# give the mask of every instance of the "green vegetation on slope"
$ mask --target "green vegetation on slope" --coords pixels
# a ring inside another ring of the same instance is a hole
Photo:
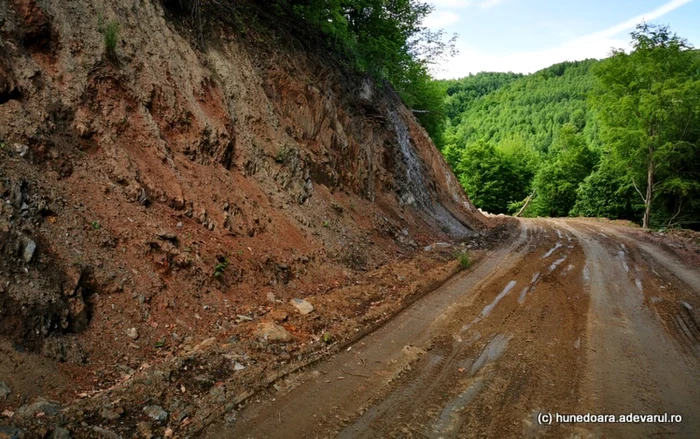
[[[525,216],[602,216],[640,221],[643,225],[700,227],[700,57],[680,38],[669,32],[668,28],[642,24],[632,34],[634,50],[629,54],[615,50],[609,59],[561,63],[527,76],[505,73],[483,73],[458,80],[441,81],[447,92],[445,100],[447,120],[443,136],[442,152],[477,206],[492,213],[516,213],[534,190],[535,196],[524,212]]]
[[[438,139],[443,131],[445,117],[443,97],[444,91],[440,84],[434,81],[429,72],[429,66],[454,52],[454,37],[447,41],[443,32],[432,32],[421,24],[434,8],[421,0],[274,0],[273,4],[278,15],[294,20],[323,34],[328,48],[344,56],[354,69],[371,74],[379,80],[386,80],[390,82],[408,107],[415,111],[415,115],[433,138]]]

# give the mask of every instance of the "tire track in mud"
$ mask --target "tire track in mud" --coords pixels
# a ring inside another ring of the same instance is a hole
[[[522,368],[523,355],[543,359],[551,349],[547,340],[534,338],[532,320],[545,320],[545,324],[535,323],[536,327],[558,326],[550,317],[555,314],[532,316],[530,312],[541,313],[540,303],[550,294],[558,294],[559,276],[567,276],[577,265],[570,265],[565,272],[557,267],[574,253],[573,258],[578,258],[574,238],[544,224],[527,222],[529,238],[523,253],[516,257],[475,294],[473,303],[465,304],[457,311],[432,344],[432,349],[397,380],[388,392],[377,395],[375,404],[342,431],[338,437],[345,438],[396,437],[459,437],[464,436],[519,437],[536,430],[528,421],[537,404],[532,402],[532,392],[538,392],[538,383],[551,380],[544,365],[535,360]],[[583,328],[571,331],[569,352],[579,349],[573,339]],[[528,298],[533,304],[525,304],[529,294],[535,294],[540,287],[544,298]],[[530,255],[549,245],[553,249],[534,258]],[[495,405],[500,405],[502,410],[494,410]],[[584,267],[579,263],[578,275]],[[578,281],[582,289],[582,275]],[[560,373],[556,380],[564,380]],[[584,298],[580,306],[586,307]]]
[[[693,270],[683,264],[680,260],[653,245],[641,242],[610,226],[603,228],[607,235],[601,230],[604,226],[583,222],[573,222],[580,227],[604,237],[601,241],[607,247],[619,246],[618,257],[629,278],[644,297],[644,305],[653,311],[657,319],[680,344],[684,351],[700,359],[700,270]]]
[[[491,437],[506,438],[551,437],[632,437],[653,435],[683,437],[700,426],[695,419],[681,425],[589,425],[557,424],[541,427],[537,422],[538,412],[619,414],[638,413],[700,413],[697,395],[699,377],[697,359],[689,354],[698,346],[695,313],[700,307],[698,295],[665,265],[640,246],[608,229],[569,220],[523,220],[520,236],[510,247],[496,252],[478,268],[419,301],[389,323],[346,351],[307,371],[289,378],[235,415],[239,418],[232,426],[218,423],[204,437],[309,437],[372,438],[385,437],[420,438]]]
[[[232,414],[229,418],[236,418],[235,423],[216,422],[202,436],[211,438],[226,437],[328,437],[356,414],[378,390],[388,386],[399,372],[422,355],[427,347],[435,324],[443,319],[456,302],[464,300],[496,271],[509,263],[512,252],[525,252],[533,236],[527,228],[523,227],[519,236],[511,245],[495,251],[464,274],[457,277],[441,288],[419,300],[392,320],[345,351],[311,369],[288,378],[276,385],[280,390],[268,395],[261,395],[241,412]],[[277,419],[279,422],[261,422],[262,419]]]
[[[679,320],[693,324],[691,317],[684,321],[681,316],[689,311],[683,299],[695,300],[692,288],[682,282],[663,264],[658,262],[646,244],[642,245],[621,235],[611,226],[606,227],[573,221],[562,225],[579,237],[584,247],[590,268],[590,285],[591,303],[588,320],[586,377],[582,383],[584,397],[580,407],[581,412],[620,414],[636,413],[645,414],[682,414],[685,422],[678,424],[605,424],[588,426],[582,430],[596,437],[697,437],[700,426],[697,416],[700,411],[700,376],[697,358],[687,353],[697,353],[698,341],[691,330],[685,331]]]

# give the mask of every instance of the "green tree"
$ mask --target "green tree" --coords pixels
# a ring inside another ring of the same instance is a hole
[[[668,27],[641,23],[632,34],[633,50],[629,55],[622,50],[614,50],[611,57],[599,64],[594,70],[598,83],[592,102],[598,107],[603,129],[601,135],[629,169],[629,177],[634,188],[644,203],[643,227],[648,229],[656,195],[661,189],[674,194],[682,199],[695,190],[693,181],[676,171],[682,164],[684,155],[697,149],[697,131],[700,126],[700,86],[697,56],[686,41],[671,33]]]
[[[617,218],[635,218],[636,210],[631,202],[637,198],[626,168],[622,162],[615,159],[608,153],[599,163],[594,172],[587,176],[579,186],[576,192],[576,202],[569,215],[575,216]]]
[[[457,168],[460,182],[469,194],[472,201],[476,206],[491,213],[507,213],[508,205],[522,198],[522,194],[527,190],[527,182],[522,179],[522,175],[518,172],[517,165],[503,153],[487,142],[480,141],[467,146],[462,152]]]
[[[567,216],[576,203],[578,185],[590,174],[597,161],[597,156],[588,146],[582,134],[577,131],[574,125],[567,123],[561,129],[551,148],[548,159],[539,169],[534,179],[534,185],[537,195],[527,212],[530,215],[561,217]]]

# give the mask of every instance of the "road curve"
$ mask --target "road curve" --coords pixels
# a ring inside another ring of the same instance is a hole
[[[700,271],[655,246],[627,235],[622,228],[605,223],[570,220],[523,220],[517,240],[491,253],[476,266],[418,302],[349,349],[305,371],[286,378],[221,422],[215,422],[202,436],[208,438],[338,438],[567,437],[597,438],[636,437],[697,437],[700,426]],[[564,415],[614,415],[617,421],[628,419],[619,416],[662,414],[681,416],[682,422],[585,422]]]

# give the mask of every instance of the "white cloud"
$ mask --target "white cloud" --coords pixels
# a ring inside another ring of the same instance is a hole
[[[492,7],[496,6],[505,2],[507,0],[477,0],[479,1],[471,0],[432,0],[428,2],[439,10],[448,9],[452,10],[456,10],[465,9],[472,6],[477,6],[483,9],[488,9]]]
[[[626,36],[622,37],[620,34],[631,29],[642,20],[650,21],[658,18],[692,1],[693,0],[672,0],[656,9],[645,14],[639,15],[603,30],[570,40],[556,47],[533,51],[526,51],[507,54],[496,54],[486,53],[463,41],[458,42],[459,55],[451,60],[441,69],[434,72],[438,78],[456,78],[483,71],[510,71],[522,73],[530,73],[547,67],[558,62],[580,60],[591,58],[601,59],[609,55],[612,48],[629,48],[629,40]]]
[[[616,25],[592,35],[599,35],[605,37],[613,36],[635,27],[635,25],[643,21],[651,21],[661,17],[674,10],[682,6],[691,2],[693,0],[673,0],[647,13],[636,16]]]
[[[468,7],[472,5],[473,1],[471,0],[433,0],[429,2],[429,3],[439,8],[459,9],[463,9]]]
[[[460,21],[460,15],[454,12],[450,11],[436,11],[424,19],[423,25],[431,29],[442,28],[449,26],[456,23]]]
[[[506,0],[485,0],[479,3],[479,7],[483,9],[488,9],[498,5],[504,2]]]

